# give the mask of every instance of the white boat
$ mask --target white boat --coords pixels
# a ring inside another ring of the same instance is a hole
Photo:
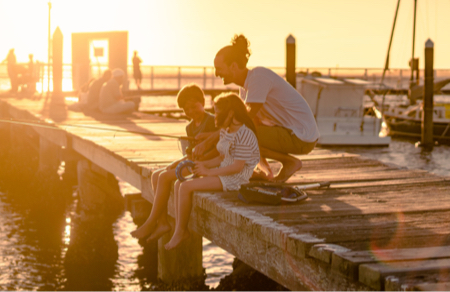
[[[340,79],[324,77],[317,77],[308,76],[297,79],[297,91],[305,98],[314,114],[321,135],[318,141],[318,145],[341,146],[347,145],[364,146],[388,146],[392,138],[381,134],[381,128],[382,121],[381,117],[371,116],[365,116],[363,102],[364,94],[365,90],[371,83],[361,79]]]

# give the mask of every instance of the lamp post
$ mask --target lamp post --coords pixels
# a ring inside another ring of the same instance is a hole
[[[47,70],[48,86],[47,91],[47,95],[49,95],[50,89],[50,68],[51,50],[51,28],[50,23],[51,25],[50,18],[51,7],[52,7],[50,0],[48,3],[48,9],[49,7],[48,14],[48,55]]]

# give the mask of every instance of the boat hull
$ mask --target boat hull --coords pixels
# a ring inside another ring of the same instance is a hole
[[[394,136],[403,136],[414,137],[421,138],[422,125],[420,120],[414,119],[408,119],[396,116],[385,115],[385,121],[389,130],[389,135]],[[440,142],[450,143],[450,121],[448,122],[433,122],[433,139]]]
[[[366,117],[321,117],[317,118],[317,123],[320,133],[320,137],[318,141],[318,145],[325,146],[388,146],[391,140],[389,136],[380,136],[381,126],[381,119],[374,117],[364,116]]]

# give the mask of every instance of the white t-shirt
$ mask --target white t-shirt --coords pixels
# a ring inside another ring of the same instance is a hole
[[[313,114],[309,106],[303,97],[293,87],[277,74],[271,70],[263,67],[257,67],[249,71],[243,88],[241,86],[239,94],[241,98],[247,103],[264,103],[256,116],[266,125],[277,125],[292,130],[295,135],[304,142],[314,142],[319,138],[320,134]]]

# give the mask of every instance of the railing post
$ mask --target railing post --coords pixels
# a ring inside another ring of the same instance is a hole
[[[154,87],[154,68],[152,65],[151,70],[151,88],[153,91]]]
[[[214,82],[215,78],[214,69],[212,72],[212,81],[211,88],[214,89]]]
[[[204,73],[203,71],[203,89],[206,89],[206,70],[207,70],[205,66],[203,69]]]
[[[364,80],[367,80],[368,78],[368,70],[366,67],[364,75]]]
[[[53,49],[53,68],[52,66],[53,72],[53,93],[62,93],[63,67],[63,36],[61,31],[59,27],[57,27],[53,35],[53,43],[52,41]]]
[[[181,87],[181,67],[178,67],[178,89],[182,88]]]

